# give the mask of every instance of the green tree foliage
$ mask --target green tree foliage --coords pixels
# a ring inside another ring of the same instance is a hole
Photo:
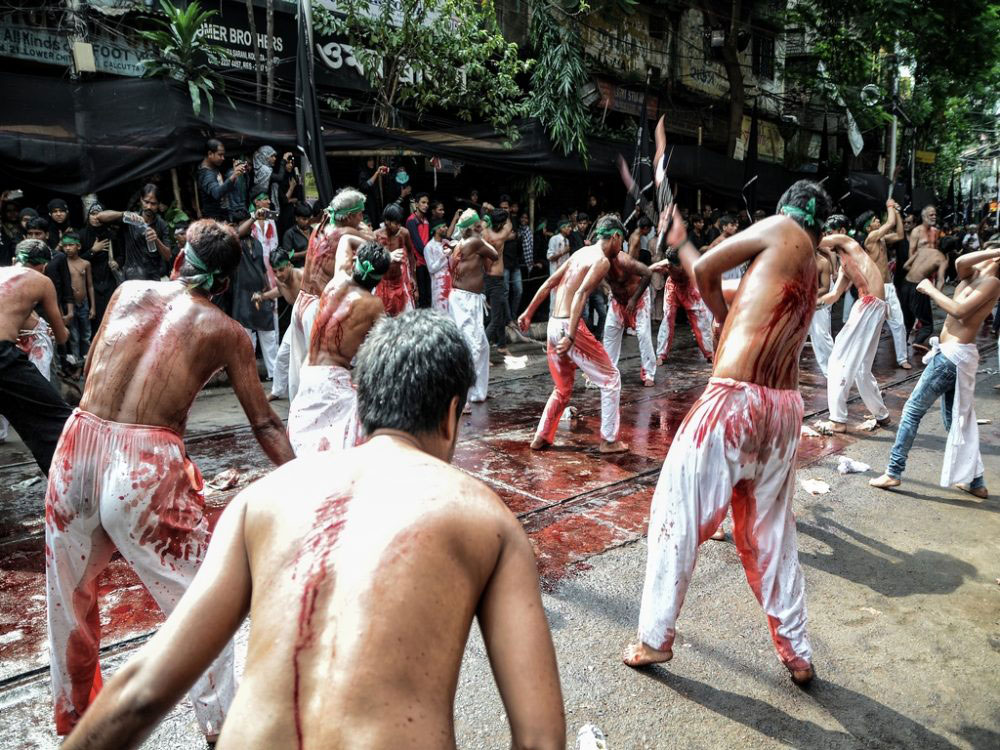
[[[445,110],[468,122],[475,118],[486,121],[513,141],[519,136],[514,121],[524,110],[524,95],[517,78],[529,70],[531,62],[518,59],[518,46],[506,41],[499,29],[492,0],[389,0],[377,4],[362,0],[338,0],[336,14],[321,6],[313,5],[314,25],[321,32],[349,40],[351,50],[344,50],[359,66],[371,86],[374,124],[384,127],[394,125],[397,108],[406,104],[420,114],[433,110]]]
[[[913,90],[903,92],[905,109],[916,128],[916,147],[939,152],[938,161],[922,174],[942,190],[957,162],[957,154],[969,140],[977,112],[990,111],[997,101],[1000,76],[1000,5],[990,0],[854,0],[847,13],[841,0],[806,0],[790,7],[789,24],[803,27],[818,57],[824,61],[832,81],[837,84],[862,127],[878,125],[890,116],[886,107],[863,107],[857,98],[862,86],[873,82],[887,88],[886,53],[898,50],[900,63],[912,72]],[[809,71],[799,71],[799,83],[809,84]]]
[[[201,115],[202,97],[207,101],[210,120],[214,115],[214,97],[218,94],[224,94],[224,84],[220,76],[212,66],[226,57],[225,51],[219,46],[209,43],[202,38],[201,31],[204,24],[217,14],[215,10],[203,10],[198,0],[194,0],[184,8],[176,7],[167,0],[160,0],[160,5],[165,17],[149,16],[156,29],[138,32],[151,46],[155,56],[141,61],[145,77],[160,77],[186,83],[195,116]]]

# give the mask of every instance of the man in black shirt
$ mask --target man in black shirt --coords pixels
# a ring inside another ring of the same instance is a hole
[[[584,212],[580,212],[576,214],[576,220],[574,229],[570,234],[568,238],[571,254],[577,250],[585,246],[587,238],[590,222],[589,216]]]
[[[72,320],[74,312],[74,297],[68,263],[66,255],[57,248],[49,248],[50,258],[46,264],[44,273],[52,281],[56,291],[56,296],[65,324],[69,325]],[[49,236],[49,223],[45,218],[37,217],[28,222],[27,238],[40,240],[46,243]]]
[[[64,233],[71,229],[68,219],[69,215],[68,206],[65,200],[59,198],[50,200],[47,206],[49,214],[49,234],[47,239],[47,243],[50,248],[57,248],[61,238]]]
[[[252,236],[240,236],[241,259],[233,278],[233,288],[231,316],[244,327],[256,352],[258,336],[261,340],[261,350],[265,355],[265,363],[269,378],[273,377],[276,363],[267,357],[268,352],[274,352],[273,356],[277,355],[277,339],[275,301],[254,295],[267,292],[270,286],[264,260],[264,252],[260,241]],[[245,222],[250,214],[245,210],[233,214],[233,223]]]
[[[312,209],[306,202],[295,204],[294,212],[295,224],[287,230],[282,238],[281,246],[290,256],[290,260],[295,267],[301,268],[304,263],[311,227]]]
[[[238,187],[237,180],[248,171],[246,162],[236,162],[228,180],[224,179],[220,170],[225,160],[225,146],[215,138],[206,140],[206,156],[199,166],[197,172],[198,195],[203,218],[209,218],[224,221],[229,218],[230,211],[227,207],[225,199]]]
[[[158,214],[159,203],[156,185],[149,183],[142,188],[140,200],[142,208],[141,218],[142,226],[132,223],[137,215],[118,211],[103,210],[97,214],[97,221],[103,225],[122,221],[122,237],[123,251],[120,263],[124,280],[142,280],[157,281],[161,279],[171,258],[169,231],[166,223]]]
[[[95,336],[111,296],[118,285],[118,274],[120,269],[114,257],[113,236],[113,228],[100,223],[97,216],[104,210],[100,204],[94,203],[90,207],[86,224],[80,233],[81,247],[81,257],[90,262],[95,294],[95,312],[93,324]]]

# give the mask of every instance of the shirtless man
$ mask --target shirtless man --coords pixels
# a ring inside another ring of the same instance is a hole
[[[607,215],[598,221],[595,228],[596,244],[579,249],[544,282],[518,321],[521,331],[528,332],[533,315],[551,290],[555,289],[555,302],[549,317],[547,331],[547,351],[549,367],[555,386],[547,402],[531,445],[531,449],[542,450],[553,443],[560,419],[571,398],[576,370],[578,366],[601,389],[601,442],[598,450],[603,453],[617,453],[627,451],[628,445],[618,439],[620,420],[620,372],[610,360],[607,353],[583,322],[582,313],[588,298],[608,273],[612,262],[621,252],[624,239],[624,228],[619,219]]]
[[[910,254],[903,267],[906,272],[904,285],[901,290],[902,296],[902,304],[908,306],[915,320],[922,325],[913,335],[913,347],[926,352],[929,348],[927,343],[933,334],[934,325],[929,296],[917,292],[917,284],[936,273],[936,287],[940,291],[943,287],[948,264],[947,258],[938,248],[939,231],[936,226],[936,208],[930,204],[921,211],[922,223],[912,230],[909,238]]]
[[[827,384],[830,419],[816,424],[821,432],[845,433],[848,416],[847,401],[852,388],[856,386],[860,396],[874,418],[874,422],[863,423],[862,430],[888,425],[890,418],[877,382],[871,371],[886,315],[885,293],[882,272],[874,261],[856,241],[843,234],[828,234],[821,243],[821,247],[835,252],[840,261],[840,269],[833,290],[818,298],[818,304],[832,306],[853,282],[859,299],[852,307],[848,320],[838,334],[830,357]]]
[[[484,215],[481,239],[497,251],[498,258],[487,264],[484,283],[486,296],[490,311],[490,321],[485,331],[491,349],[492,362],[503,363],[503,357],[510,353],[506,347],[507,305],[507,292],[504,280],[504,265],[503,252],[504,244],[514,236],[514,230],[507,210],[501,208]],[[509,205],[505,200],[502,205]]]
[[[321,297],[314,325],[307,364],[301,369],[299,390],[291,404],[288,417],[288,434],[297,456],[323,451],[350,448],[362,441],[357,417],[356,396],[351,377],[352,362],[369,330],[383,313],[383,302],[371,292],[390,267],[390,255],[382,245],[374,241],[362,243],[361,238],[345,237],[341,241],[355,241],[361,245],[355,254],[353,273],[349,276],[338,273],[328,284]]]
[[[950,299],[926,279],[920,282],[917,291],[926,295],[947,312],[939,343],[932,338],[934,350],[925,357],[926,367],[903,408],[898,429],[886,472],[870,482],[872,486],[885,489],[899,486],[908,455],[922,418],[938,398],[942,398],[942,417],[948,433],[940,482],[941,487],[955,486],[984,500],[989,495],[983,479],[984,468],[979,448],[979,436],[974,404],[975,378],[980,357],[975,342],[978,331],[1000,297],[1000,249],[995,248],[963,255],[956,260],[957,288]]]
[[[898,365],[903,369],[913,369],[908,357],[907,332],[901,307],[889,270],[887,244],[897,242],[903,238],[903,224],[898,204],[891,198],[886,201],[887,213],[886,223],[882,225],[878,216],[868,211],[858,219],[859,228],[865,233],[864,249],[874,261],[882,274],[884,285],[884,293],[887,306],[887,321],[893,340]]]
[[[80,257],[81,242],[78,235],[71,230],[65,233],[60,241],[61,249],[66,253],[74,299],[74,316],[70,323],[70,338],[68,344],[69,353],[73,355],[79,365],[87,354],[91,337],[91,323],[96,313],[96,303],[90,262]]]
[[[402,208],[397,204],[390,204],[383,212],[384,226],[375,232],[375,241],[384,246],[390,253],[391,265],[380,283],[375,289],[375,293],[383,302],[385,313],[391,317],[416,308],[417,302],[415,279],[416,254],[409,232],[403,225],[405,217]]]
[[[656,349],[658,359],[661,364],[665,363],[672,345],[676,316],[681,307],[685,310],[697,344],[707,362],[712,362],[714,346],[712,329],[713,319],[699,291],[683,268],[672,263],[668,259],[652,265],[652,270],[666,274],[663,296],[663,315],[658,335]],[[720,243],[724,236],[720,235]]]
[[[190,226],[176,282],[133,281],[122,284],[113,295],[86,362],[86,387],[79,407],[67,421],[56,451],[46,497],[46,569],[49,641],[56,729],[59,734],[70,733],[101,688],[98,578],[116,550],[128,561],[162,610],[169,615],[190,584],[208,548],[209,522],[204,512],[202,475],[186,454],[183,438],[189,410],[201,387],[220,369],[225,369],[259,443],[275,465],[294,458],[281,421],[269,407],[257,375],[255,356],[243,328],[211,302],[211,296],[224,290],[242,255],[235,232],[212,220],[201,220]],[[224,654],[196,684],[190,696],[202,731],[210,741],[219,733],[233,694],[232,648],[219,641],[216,648]],[[180,657],[190,643],[166,657],[171,660]],[[200,675],[192,672],[189,686]]]
[[[735,541],[752,590],[765,611],[778,656],[798,685],[812,680],[811,649],[806,633],[804,583],[798,559],[792,504],[795,486],[795,459],[804,409],[798,389],[798,361],[815,307],[815,250],[830,207],[830,199],[818,184],[802,180],[792,185],[780,199],[776,216],[763,219],[709,251],[693,264],[694,278],[721,330],[710,384],[687,415],[671,445],[652,500],[648,557],[637,638],[624,652],[624,662],[631,667],[671,660],[676,621],[694,568],[698,545],[714,534],[732,504]],[[750,262],[730,305],[725,302],[722,279],[725,270]],[[697,252],[688,242],[678,212],[667,241],[689,257]]]
[[[817,247],[815,255],[817,270],[817,306],[810,325],[809,338],[817,363],[824,377],[828,377],[828,365],[834,344],[832,333],[831,306],[818,300],[830,291],[834,264],[831,254],[823,248]]]
[[[603,346],[612,364],[617,367],[620,356],[622,341],[626,329],[634,329],[638,341],[641,362],[640,377],[645,387],[653,387],[657,363],[652,341],[651,322],[652,295],[649,287],[652,277],[651,269],[628,254],[621,252],[612,259],[606,279],[611,291],[611,303],[603,334]]]
[[[42,472],[48,474],[57,442],[71,410],[50,382],[29,359],[28,355],[17,345],[26,322],[32,318],[34,309],[40,306],[43,316],[51,327],[58,344],[67,342],[68,332],[59,307],[53,282],[43,273],[48,256],[48,249],[43,240],[29,239],[19,242],[15,249],[16,267],[0,267],[0,414],[8,420],[28,448]]]
[[[464,338],[472,356],[476,383],[470,388],[468,399],[469,403],[480,403],[487,399],[490,361],[489,343],[484,329],[485,298],[483,293],[485,265],[495,262],[501,254],[491,245],[483,241],[476,231],[482,226],[478,214],[473,208],[464,210],[457,223],[457,228],[461,233],[461,239],[452,252],[452,289],[449,299],[449,313]]]
[[[454,451],[460,411],[474,374],[468,351],[454,324],[436,313],[415,311],[379,321],[361,348],[356,368],[359,415],[370,440],[350,451],[298,459],[247,488],[230,503],[219,522],[205,564],[183,602],[153,638],[110,681],[64,748],[136,748],[249,616],[251,624],[245,671],[217,748],[454,748],[454,695],[469,627],[477,619],[510,725],[513,748],[564,749],[565,723],[556,660],[541,600],[533,551],[517,519],[487,486],[448,465]]]
[[[351,188],[343,188],[335,195],[324,214],[323,221],[312,234],[307,247],[300,291],[293,306],[290,327],[292,332],[289,343],[288,392],[289,399],[294,399],[299,385],[299,372],[308,354],[312,326],[318,307],[318,299],[337,269],[337,251],[341,236],[356,235],[372,240],[372,234],[362,223],[366,197],[360,192]]]
[[[275,286],[264,292],[255,292],[251,299],[253,303],[258,305],[265,300],[276,300],[280,295],[289,306],[294,306],[301,288],[303,272],[291,264],[295,254],[286,248],[278,247],[270,252],[269,263],[275,277]],[[271,392],[268,397],[269,402],[288,396],[288,377],[290,356],[291,339],[294,329],[290,324],[282,337],[277,353]]]

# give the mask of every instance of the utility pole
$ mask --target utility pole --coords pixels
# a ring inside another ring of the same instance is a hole
[[[898,90],[898,63],[895,49],[887,58],[889,62],[891,81],[891,95],[892,119],[890,127],[888,173],[890,184],[889,192],[891,196],[895,183],[895,176],[897,156],[898,117],[897,112]]]

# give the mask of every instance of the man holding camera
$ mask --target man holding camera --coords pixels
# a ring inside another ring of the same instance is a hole
[[[218,140],[213,138],[206,141],[206,156],[198,167],[197,174],[198,195],[202,217],[224,221],[229,218],[231,211],[227,209],[228,199],[237,186],[238,179],[249,171],[247,163],[243,161],[234,162],[234,166],[227,180],[222,177],[221,168],[225,160],[225,146]]]

